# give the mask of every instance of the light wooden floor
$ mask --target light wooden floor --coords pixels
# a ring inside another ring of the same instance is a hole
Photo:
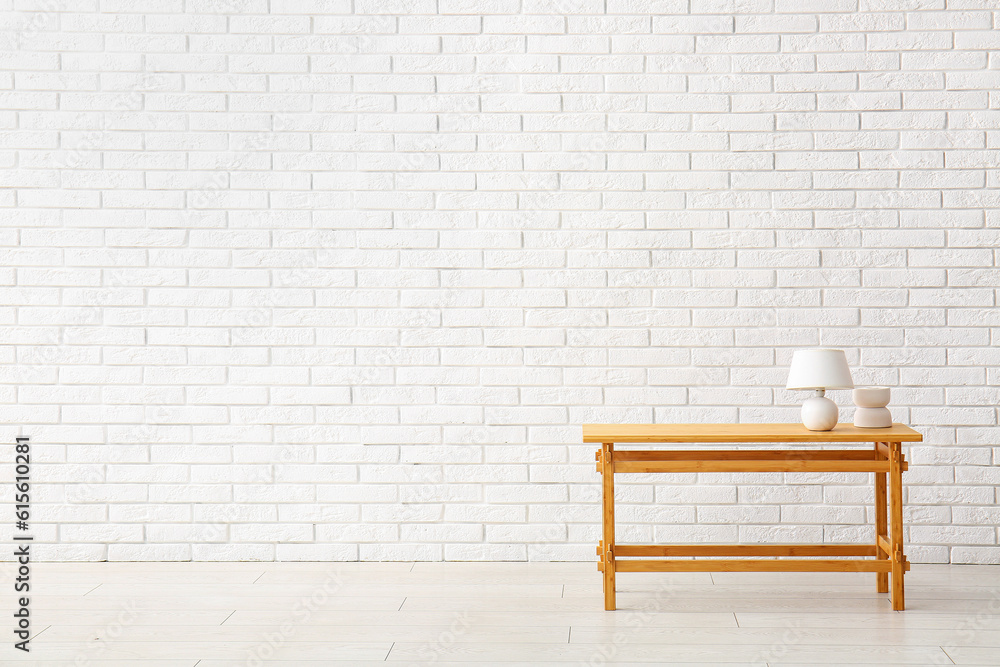
[[[498,665],[706,664],[803,665],[827,664],[1000,665],[1000,566],[914,566],[907,578],[907,612],[891,612],[887,595],[874,593],[874,575],[833,573],[619,574],[619,612],[602,611],[601,579],[594,563],[34,563],[32,609],[34,635],[29,655],[12,649],[11,565],[4,562],[2,598],[0,664],[105,666],[136,665],[199,667],[323,664]]]

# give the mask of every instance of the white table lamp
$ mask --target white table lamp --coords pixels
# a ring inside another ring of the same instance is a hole
[[[815,431],[823,431],[832,430],[838,423],[838,409],[836,404],[825,396],[825,391],[831,389],[852,389],[854,385],[844,351],[839,349],[818,348],[796,351],[793,356],[786,387],[789,390],[815,390],[815,395],[804,401],[801,411],[802,420],[807,429]]]

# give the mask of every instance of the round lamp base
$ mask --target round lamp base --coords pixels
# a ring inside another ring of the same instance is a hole
[[[806,428],[813,431],[828,431],[833,429],[838,423],[839,412],[836,404],[824,396],[814,396],[805,400],[802,405],[801,412],[802,421]]]

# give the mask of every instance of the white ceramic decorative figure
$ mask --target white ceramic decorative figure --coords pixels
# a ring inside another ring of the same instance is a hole
[[[808,430],[823,431],[832,430],[838,423],[839,412],[835,403],[825,396],[825,391],[831,389],[852,389],[854,385],[844,351],[839,349],[818,348],[796,351],[793,355],[786,388],[790,390],[814,390],[816,394],[804,402],[801,411],[801,419]]]
[[[853,400],[857,408],[854,419],[854,426],[861,428],[884,428],[891,427],[892,423],[890,411],[886,407],[890,400],[890,388],[882,386],[869,386],[865,387],[858,387],[853,390]]]

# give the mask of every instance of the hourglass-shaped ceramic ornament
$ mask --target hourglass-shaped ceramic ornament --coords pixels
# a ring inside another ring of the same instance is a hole
[[[853,391],[853,401],[857,407],[854,418],[854,426],[861,428],[886,428],[892,426],[891,413],[886,407],[890,400],[890,388],[881,386],[869,386],[867,387],[856,387]]]

